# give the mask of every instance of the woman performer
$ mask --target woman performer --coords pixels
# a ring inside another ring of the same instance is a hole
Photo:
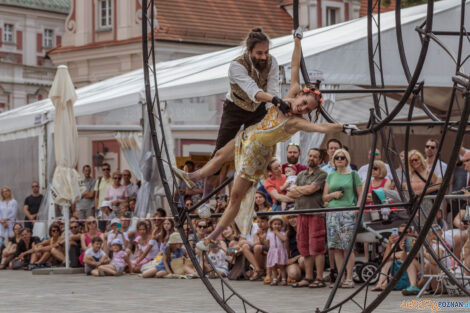
[[[290,116],[285,116],[277,106],[271,106],[263,120],[239,132],[236,137],[225,145],[222,149],[218,150],[213,158],[203,168],[191,173],[187,173],[178,169],[173,169],[177,176],[190,186],[196,181],[214,174],[218,171],[225,162],[233,160],[235,153],[235,160],[236,176],[230,196],[230,201],[214,231],[205,238],[197,243],[196,247],[201,250],[207,251],[212,240],[216,240],[221,233],[235,220],[241,232],[245,234],[249,233],[254,215],[253,208],[257,182],[264,174],[268,164],[274,155],[276,144],[290,138],[298,131],[329,133],[337,133],[343,131],[350,134],[352,129],[358,129],[355,125],[323,123],[316,123],[308,121],[301,116],[305,114],[309,114],[316,109],[316,121],[321,110],[322,97],[320,92],[311,85],[301,90],[299,74],[301,55],[301,43],[302,33],[299,28],[294,34],[295,40],[294,50],[291,63],[292,68],[290,89],[285,100],[290,107]]]

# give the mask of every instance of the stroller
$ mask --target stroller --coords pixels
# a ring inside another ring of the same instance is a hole
[[[366,242],[368,247],[363,257],[357,256],[354,268],[354,281],[357,283],[362,283],[368,280],[377,270],[382,260],[384,250],[393,229],[408,222],[409,216],[406,211],[400,208],[392,208],[388,215],[382,214],[381,210],[370,210],[364,211],[362,224],[356,239],[356,243],[363,247]],[[375,205],[385,203],[390,199],[394,200],[398,203],[397,196],[394,191],[381,189],[373,190],[372,194]],[[375,284],[378,280],[378,274],[369,281],[369,284]],[[369,260],[366,263],[366,254]],[[359,246],[357,250],[361,250]]]

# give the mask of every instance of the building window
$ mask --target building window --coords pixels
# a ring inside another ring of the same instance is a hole
[[[4,24],[4,33],[3,40],[4,42],[13,43],[14,41],[14,25],[10,24]]]
[[[326,26],[329,26],[337,23],[338,22],[337,18],[339,17],[339,9],[337,8],[327,7],[326,10]]]
[[[53,30],[49,29],[45,29],[44,32],[43,43],[43,47],[47,49],[49,49],[53,47]]]
[[[99,3],[99,24],[100,28],[108,28],[112,27],[111,19],[112,15],[112,11],[111,0],[100,0]]]

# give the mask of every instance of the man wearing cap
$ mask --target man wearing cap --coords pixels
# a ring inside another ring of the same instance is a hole
[[[285,169],[288,165],[292,165],[295,166],[296,171],[296,175],[297,175],[302,171],[307,169],[307,166],[306,166],[302,164],[298,163],[301,152],[300,147],[298,144],[293,143],[289,143],[287,147],[286,153],[287,161],[286,163],[282,164],[282,172],[285,173]]]
[[[299,214],[297,218],[297,246],[300,253],[304,258],[305,266],[305,278],[299,282],[294,284],[293,287],[308,287],[315,288],[326,287],[323,278],[323,274],[326,250],[325,245],[325,236],[326,234],[324,213],[310,213],[308,214]],[[322,194],[324,185],[327,175],[319,166],[321,162],[320,153],[319,149],[313,148],[308,151],[308,169],[300,173],[296,179],[296,183],[287,194],[287,196],[295,199],[295,210],[302,210],[323,207]],[[313,269],[315,263],[316,269],[316,280],[313,279]]]

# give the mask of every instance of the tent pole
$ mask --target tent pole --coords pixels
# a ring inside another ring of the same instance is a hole
[[[63,214],[65,222],[65,254],[66,260],[65,264],[67,269],[69,268],[69,221],[69,215],[70,203],[67,202],[67,203],[63,205]]]

